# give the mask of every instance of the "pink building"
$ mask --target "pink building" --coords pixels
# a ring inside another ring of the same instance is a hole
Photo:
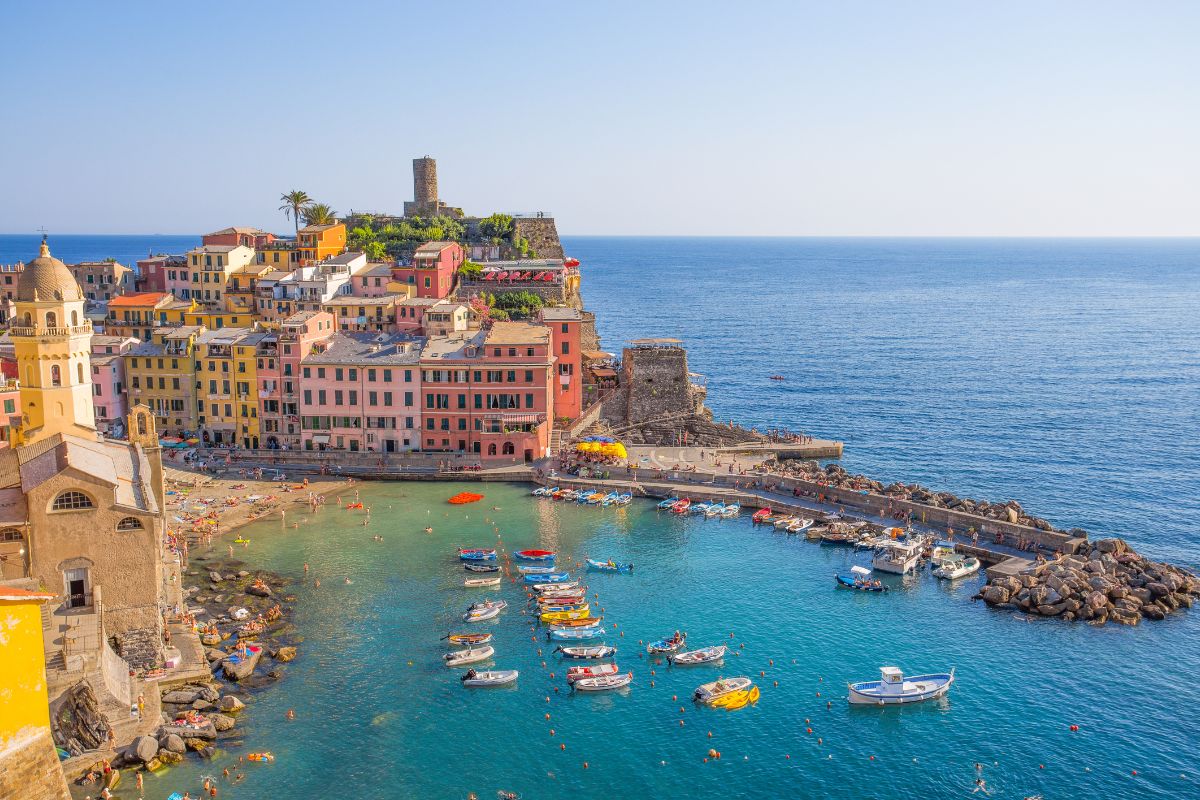
[[[136,280],[137,292],[173,292],[168,287],[168,271],[174,271],[177,275],[180,270],[186,269],[186,258],[181,255],[166,255],[160,254],[136,261],[138,273]]]
[[[476,454],[481,461],[522,459],[528,462],[548,455],[555,397],[550,331],[541,324],[518,322],[497,322],[487,331],[465,331],[442,337],[429,337],[421,358],[422,432],[421,449],[427,450]]]
[[[577,309],[568,307],[548,307],[542,309],[539,316],[541,322],[550,330],[552,351],[555,358],[555,389],[554,408],[557,418],[573,420],[579,417],[582,410],[582,384],[583,376],[581,346],[582,315]]]
[[[424,297],[411,297],[401,300],[397,305],[397,315],[396,326],[398,331],[417,334],[424,332],[424,316],[429,309],[439,303],[439,299]]]
[[[13,379],[0,380],[0,448],[12,447],[13,427],[20,423],[21,409],[20,392],[18,382]]]
[[[302,359],[300,411],[304,449],[391,452],[417,449],[420,445],[420,364],[423,339],[397,334],[338,333],[326,341],[314,345],[311,353]]]
[[[398,282],[415,287],[415,296],[441,299],[447,297],[453,289],[456,271],[463,262],[464,256],[462,247],[455,242],[429,242],[419,247],[414,253],[412,265],[393,269],[393,275]]]
[[[300,409],[301,361],[315,344],[327,341],[335,332],[335,322],[327,312],[309,311],[296,314],[281,322],[279,333],[269,335],[259,342],[256,350],[260,427],[260,442],[266,449],[299,449],[302,444]]]
[[[386,263],[376,262],[370,262],[354,271],[351,282],[353,296],[366,298],[379,297],[391,294],[388,289],[389,283],[393,280],[392,273],[392,266]]]
[[[374,297],[337,296],[322,304],[323,309],[335,317],[338,330],[345,332],[381,332],[394,333],[398,331],[397,322],[398,305],[403,298],[399,295],[385,295]]]
[[[261,230],[249,227],[231,227],[202,236],[202,245],[211,245],[244,246],[256,250],[261,249],[275,240],[275,235]]]
[[[124,421],[128,411],[126,399],[125,386],[124,359],[119,355],[93,355],[90,362],[91,366],[95,423],[97,430],[103,434],[113,436],[121,436],[125,434]]]

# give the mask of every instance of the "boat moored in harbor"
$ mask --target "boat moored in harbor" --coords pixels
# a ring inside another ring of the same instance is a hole
[[[879,571],[897,574],[906,574],[915,570],[919,562],[924,541],[909,539],[890,542],[886,545],[875,550],[872,562],[873,568]]]
[[[848,699],[851,704],[867,704],[880,705],[914,703],[941,697],[947,693],[954,680],[954,668],[950,672],[915,676],[907,679],[898,667],[886,666],[881,668],[881,680],[848,684],[849,695]]]

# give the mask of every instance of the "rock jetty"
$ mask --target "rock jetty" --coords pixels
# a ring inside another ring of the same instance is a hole
[[[990,606],[1015,609],[1044,616],[1102,624],[1110,622],[1136,626],[1142,619],[1161,620],[1179,608],[1190,608],[1200,595],[1200,578],[1179,567],[1152,561],[1137,554],[1122,539],[1105,539],[1092,542],[1088,551],[1062,557],[1037,566],[1018,576],[1001,576],[991,579],[976,596]]]

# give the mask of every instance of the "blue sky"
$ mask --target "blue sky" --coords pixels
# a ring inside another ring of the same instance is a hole
[[[298,187],[337,209],[398,210],[411,195],[411,157],[429,153],[438,159],[442,198],[471,212],[553,210],[563,233],[805,235],[1198,235],[1200,223],[1200,2],[695,2],[676,3],[66,3],[14,3],[5,8],[0,103],[0,232],[29,232],[42,225],[61,233],[194,233],[239,223],[286,231],[291,226],[276,209],[280,192]]]

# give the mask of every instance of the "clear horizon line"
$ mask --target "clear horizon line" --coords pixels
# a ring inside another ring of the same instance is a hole
[[[798,239],[1193,239],[1200,238],[1200,233],[1176,234],[990,234],[986,233],[966,234],[932,233],[898,234],[887,233],[771,234],[745,233],[712,234],[648,233],[559,233],[560,237],[625,238],[680,238],[703,239],[757,238]],[[152,233],[132,232],[73,232],[48,233],[50,239],[56,236],[126,236],[149,237],[201,237],[206,235],[201,233],[156,232]],[[41,231],[2,231],[0,236],[41,236]]]

